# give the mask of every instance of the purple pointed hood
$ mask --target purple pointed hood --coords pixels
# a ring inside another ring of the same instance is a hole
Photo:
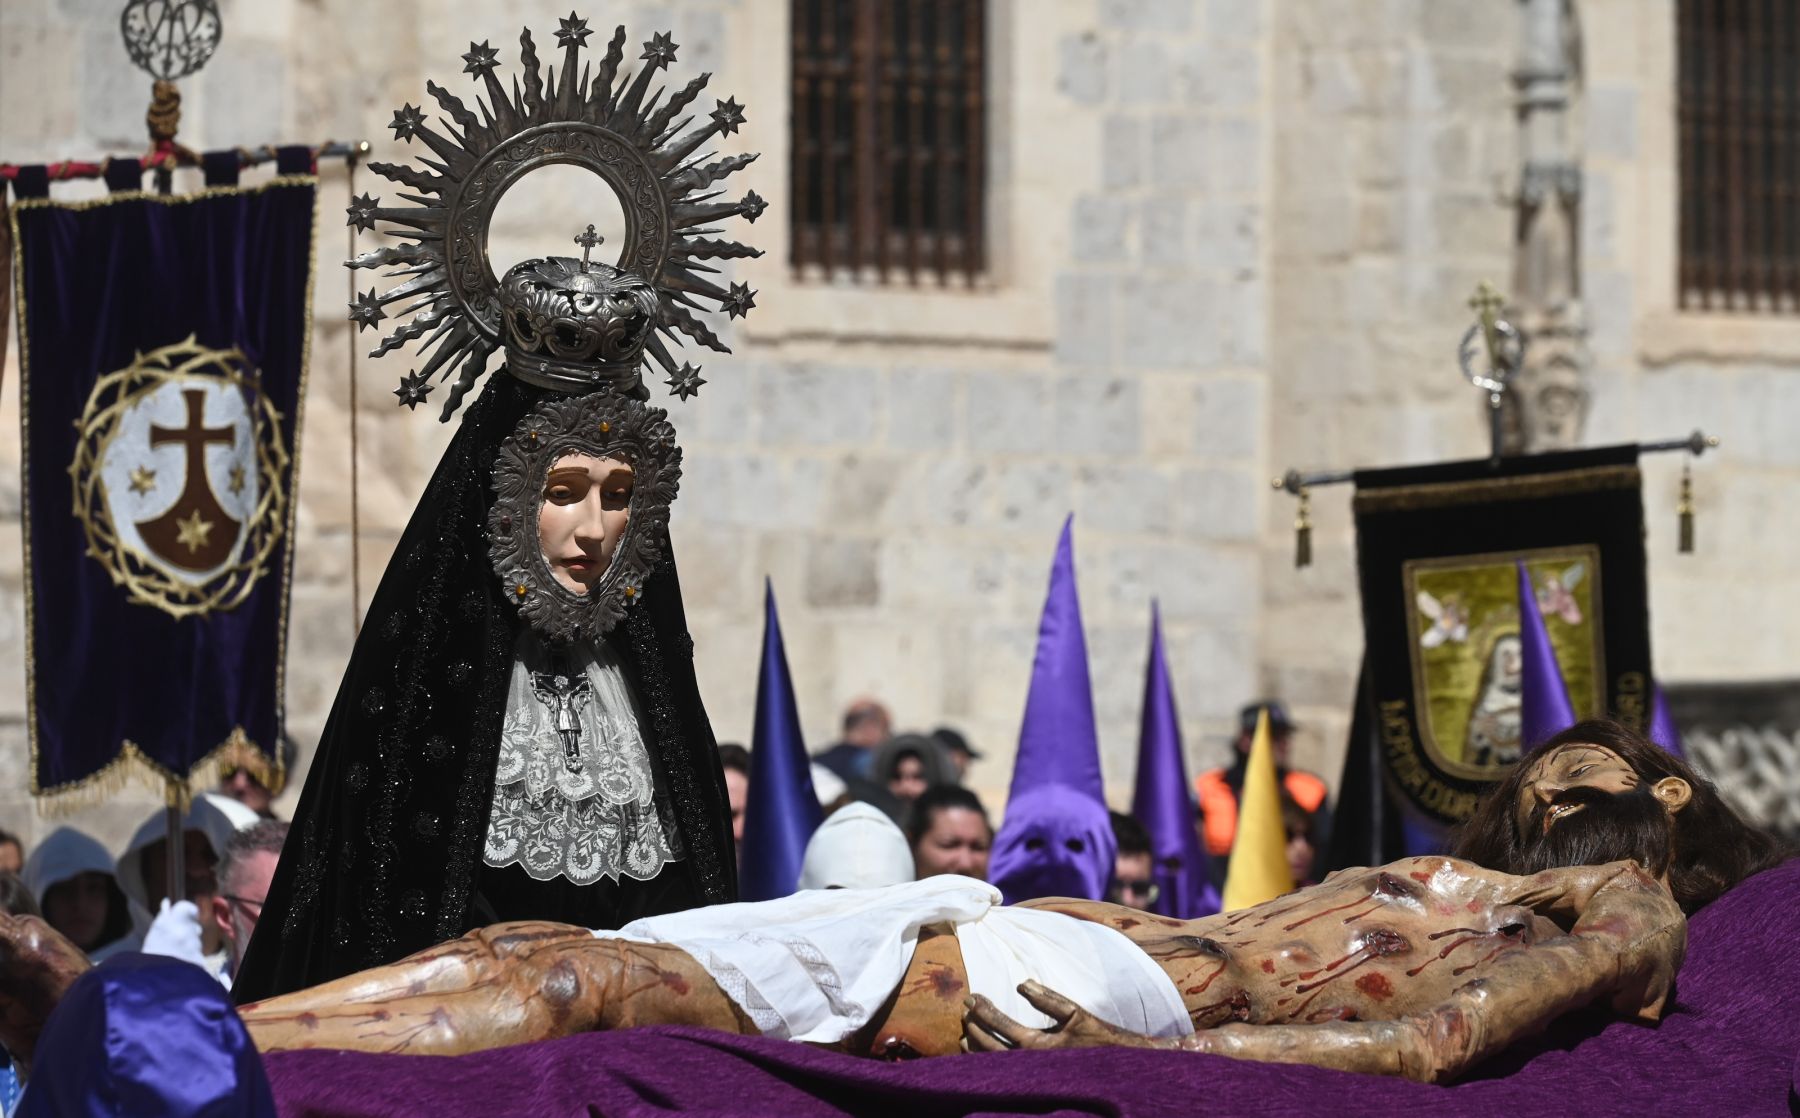
[[[1059,895],[1102,899],[1112,870],[1114,844],[1105,803],[1089,671],[1073,562],[1071,517],[1064,523],[1052,567],[1004,824],[997,835],[990,865],[990,880],[1001,888],[1009,903],[1036,896]]]
[[[787,896],[796,890],[807,843],[824,816],[812,786],[809,761],[801,731],[771,584],[765,583],[765,633],[757,692],[739,888],[745,901],[769,900]]]
[[[1652,714],[1647,733],[1652,742],[1673,755],[1686,758],[1685,750],[1679,730],[1672,717],[1661,685],[1653,683]]]
[[[1560,731],[1574,724],[1576,719],[1558,661],[1539,607],[1530,574],[1524,562],[1517,562],[1521,652],[1521,716],[1520,755],[1530,752]]]
[[[1153,909],[1159,914],[1186,919],[1218,912],[1220,900],[1210,880],[1208,859],[1196,830],[1197,810],[1190,793],[1173,689],[1166,662],[1159,613],[1153,603],[1150,647],[1132,812],[1149,832],[1153,863],[1153,877],[1160,891]]]
[[[1064,521],[1051,571],[1009,795],[1013,799],[1035,788],[1056,783],[1074,788],[1104,805],[1104,792],[1087,655],[1072,552],[1072,515]]]

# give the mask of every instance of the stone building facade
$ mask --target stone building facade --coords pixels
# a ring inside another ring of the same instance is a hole
[[[989,270],[973,290],[802,274],[787,261],[787,4],[776,0],[590,4],[595,26],[675,32],[680,78],[705,69],[749,107],[740,148],[764,153],[740,178],[775,203],[746,237],[770,252],[735,269],[759,294],[696,401],[670,403],[688,457],[673,529],[708,708],[722,741],[749,734],[765,576],[777,594],[807,740],[824,746],[847,699],[869,692],[890,702],[902,727],[958,726],[987,754],[972,782],[997,801],[1004,794],[1055,533],[1072,510],[1106,774],[1117,804],[1129,798],[1151,601],[1160,602],[1191,766],[1223,761],[1236,707],[1257,693],[1284,696],[1303,725],[1295,760],[1335,782],[1361,643],[1347,490],[1315,494],[1315,566],[1292,569],[1292,501],[1268,488],[1282,470],[1420,462],[1485,453],[1481,403],[1457,375],[1453,354],[1476,282],[1510,274],[1518,145],[1513,103],[1521,8],[1510,0],[988,0]],[[1725,446],[1696,469],[1699,552],[1675,554],[1675,458],[1645,461],[1657,665],[1674,682],[1800,676],[1787,636],[1800,611],[1800,535],[1787,501],[1800,481],[1800,318],[1675,310],[1674,0],[1578,0],[1583,70],[1574,115],[1585,183],[1580,248],[1592,356],[1589,443],[1712,432]],[[183,139],[193,147],[370,137],[379,159],[405,156],[385,128],[395,106],[420,100],[427,76],[453,83],[469,40],[493,40],[510,59],[520,25],[551,29],[567,4],[465,0],[221,0],[226,35],[216,60],[187,85]],[[318,737],[353,639],[352,564],[366,600],[449,432],[393,405],[396,358],[358,366],[359,547],[351,547],[350,422],[344,169],[322,171],[312,378],[305,420],[288,678],[288,720],[303,749]],[[137,149],[148,81],[127,66],[117,40],[117,0],[9,0],[0,15],[0,159],[32,161]],[[25,806],[24,670],[17,439],[0,442],[0,826],[47,829]],[[578,229],[600,203],[564,190],[542,194],[537,221]],[[16,350],[0,393],[0,429],[17,430]],[[92,825],[116,837],[132,821],[98,816]],[[525,244],[524,220],[496,230]]]

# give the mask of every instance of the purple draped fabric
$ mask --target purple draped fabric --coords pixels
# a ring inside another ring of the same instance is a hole
[[[1210,880],[1208,859],[1196,830],[1197,812],[1189,788],[1173,688],[1166,661],[1159,613],[1153,603],[1151,637],[1132,812],[1148,830],[1152,852],[1153,876],[1160,890],[1153,908],[1159,914],[1181,918],[1199,917],[1219,911],[1220,899]]]
[[[746,803],[739,892],[743,901],[762,901],[788,896],[795,891],[807,842],[824,817],[813,787],[771,584],[765,584],[765,628],[752,741],[751,768]]]
[[[1520,749],[1522,755],[1530,752],[1560,731],[1574,724],[1576,720],[1555,652],[1539,607],[1530,574],[1524,562],[1517,562],[1521,651],[1521,718]]]
[[[226,992],[209,973],[184,961],[127,952],[82,975],[67,991],[40,1036],[35,1064],[19,1112],[20,1118],[262,1118],[278,1113],[262,1063]]]
[[[274,1054],[265,1058],[282,1114],[290,1118],[399,1118],[412,1115],[561,1116],[704,1115],[786,1118],[846,1115],[1101,1115],[1125,1117],[1179,1115],[1416,1115],[1512,1118],[1529,1114],[1692,1114],[1751,1116],[1788,1114],[1800,1044],[1800,981],[1792,930],[1800,921],[1799,859],[1752,878],[1694,916],[1674,1007],[1657,1027],[1640,1025],[1597,1012],[1570,1018],[1448,1088],[1304,1067],[1249,1063],[1193,1054],[1114,1049],[969,1055],[891,1065],[856,1059],[790,1043],[690,1029],[656,1029],[582,1036],[454,1058],[382,1056],[325,1051]]]

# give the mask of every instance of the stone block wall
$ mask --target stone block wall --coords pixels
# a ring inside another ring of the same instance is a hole
[[[1487,454],[1483,405],[1458,372],[1455,347],[1472,316],[1466,301],[1483,278],[1505,287],[1511,268],[1512,213],[1506,198],[1516,163],[1509,74],[1517,42],[1515,5],[1471,0],[1426,0],[1358,5],[1354,14],[1328,0],[1282,0],[1273,31],[1275,172],[1273,185],[1269,474],[1425,462]],[[1315,490],[1312,500],[1314,566],[1293,569],[1293,500],[1282,494],[1265,536],[1262,663],[1267,690],[1287,696],[1299,720],[1320,727],[1320,769],[1335,779],[1363,645],[1349,485]]]

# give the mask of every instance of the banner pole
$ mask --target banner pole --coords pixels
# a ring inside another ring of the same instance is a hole
[[[171,903],[186,899],[185,858],[185,836],[183,824],[184,804],[188,792],[182,782],[170,777],[166,787],[165,830],[167,847],[165,861],[167,875],[166,892]],[[153,903],[154,898],[146,898]]]
[[[355,330],[348,330],[347,334],[349,350],[350,498],[352,618],[353,636],[360,635],[361,606],[360,587],[360,551],[358,449],[359,408],[357,339]],[[369,146],[366,141],[353,145],[346,157],[349,197],[355,201],[355,174],[358,158]],[[352,222],[348,228],[348,260],[356,257],[357,226]],[[349,302],[354,303],[357,295],[355,273],[347,268]]]

